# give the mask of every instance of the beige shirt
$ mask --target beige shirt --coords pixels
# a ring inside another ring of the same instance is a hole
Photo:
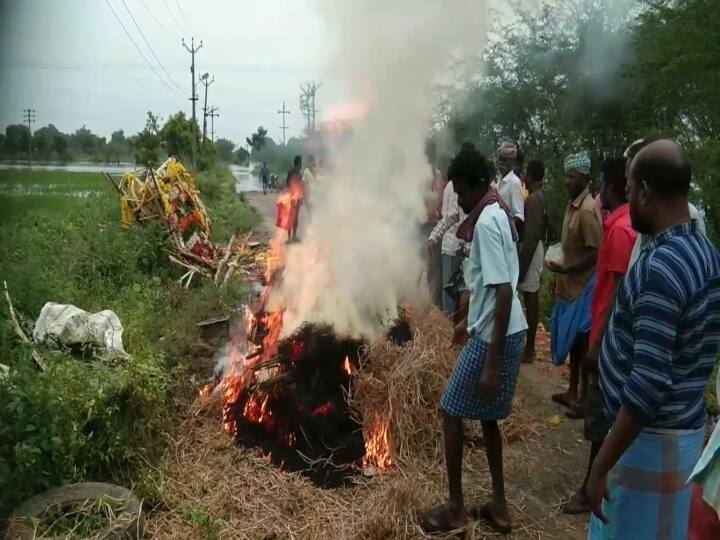
[[[563,260],[566,265],[572,265],[582,258],[591,250],[598,250],[602,239],[602,219],[594,199],[587,188],[577,197],[568,203],[563,224],[562,237]],[[592,267],[580,272],[575,272],[567,274],[560,274],[556,275],[555,291],[556,295],[566,300],[573,301],[581,296],[588,282],[595,271],[595,264]]]

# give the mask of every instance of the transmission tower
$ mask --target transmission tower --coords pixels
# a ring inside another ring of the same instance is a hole
[[[308,82],[301,86],[300,103],[300,108],[306,121],[306,131],[308,134],[314,132],[316,129],[316,118],[317,110],[315,105],[316,101],[316,93],[321,85],[314,82]]]
[[[207,119],[208,111],[207,104],[208,88],[214,81],[214,76],[209,80],[209,74],[205,72],[200,78],[200,79],[205,87],[205,91],[203,113],[203,141],[207,140],[206,134],[207,132]]]
[[[208,115],[211,119],[211,141],[214,142],[214,118],[220,116],[218,112],[218,108],[214,107],[211,107],[208,111]]]

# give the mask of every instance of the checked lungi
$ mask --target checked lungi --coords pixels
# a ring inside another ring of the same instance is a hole
[[[704,428],[693,430],[675,430],[646,428],[637,438],[621,457],[608,475],[608,488],[610,500],[603,500],[603,511],[611,522],[606,526],[592,514],[588,536],[589,540],[611,539],[616,540],[630,539],[635,540],[683,540],[687,538],[692,485],[688,483],[688,479],[701,453],[704,439]]]

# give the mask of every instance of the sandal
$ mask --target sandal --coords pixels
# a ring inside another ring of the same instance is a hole
[[[437,533],[446,533],[462,529],[468,523],[466,523],[459,527],[453,526],[450,522],[450,517],[445,503],[425,511],[419,518],[419,524],[423,531],[428,534]]]
[[[477,507],[472,510],[472,515],[475,519],[484,521],[494,530],[502,534],[509,534],[512,529],[511,525],[499,523],[493,514],[491,506],[491,503],[486,503],[478,507]]]
[[[558,393],[551,396],[552,401],[568,408],[571,410],[577,406],[578,403],[570,401],[565,393]]]

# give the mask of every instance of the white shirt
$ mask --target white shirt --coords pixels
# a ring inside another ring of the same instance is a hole
[[[464,260],[463,267],[466,286],[471,293],[468,316],[468,332],[473,336],[477,335],[481,339],[488,342],[492,339],[495,315],[496,295],[495,285],[509,283],[513,292],[510,317],[506,336],[528,329],[527,324],[517,292],[517,286],[519,274],[519,265],[516,244],[513,239],[507,214],[496,202],[484,208],[476,223],[469,257]]]
[[[441,251],[443,255],[457,255],[458,251],[463,247],[463,242],[455,236],[460,223],[465,219],[466,215],[458,205],[458,197],[454,190],[451,180],[446,186],[443,193],[443,199],[441,211],[442,217],[433,230],[430,235],[430,240],[436,242],[442,237]]]
[[[512,170],[508,174],[499,181],[498,186],[499,193],[505,203],[509,208],[512,217],[517,218],[524,221],[524,199],[522,191],[522,183]]]

